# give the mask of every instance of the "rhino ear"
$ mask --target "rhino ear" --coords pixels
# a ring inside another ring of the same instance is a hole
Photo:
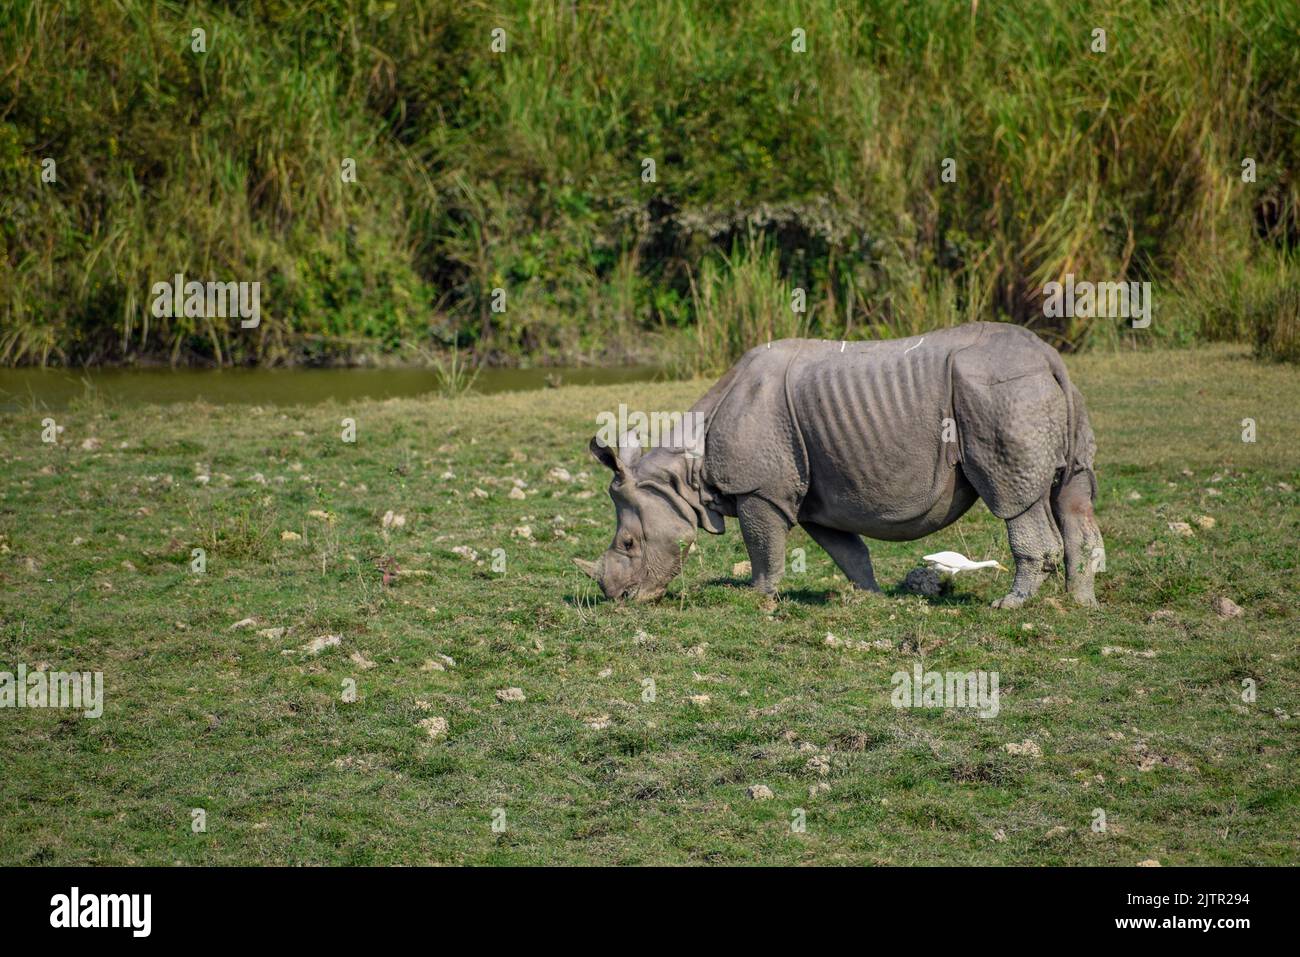
[[[641,456],[642,450],[640,435],[634,431],[627,431],[620,436],[619,443],[618,456],[626,468],[630,468],[634,466]]]
[[[605,443],[599,433],[590,440],[589,449],[595,459],[616,474],[624,473],[624,466],[615,450]]]
[[[589,448],[593,456],[602,464],[617,474],[623,474],[639,460],[642,451],[639,438],[635,432],[626,432],[619,438],[619,445],[616,449],[607,444],[601,433],[594,435],[589,444]]]

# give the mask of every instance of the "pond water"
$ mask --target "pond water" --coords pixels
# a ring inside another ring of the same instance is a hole
[[[344,401],[420,396],[437,391],[436,373],[425,369],[58,369],[4,368],[0,370],[0,410],[9,411],[31,408],[57,410],[93,392],[112,405],[163,404],[201,400],[215,405],[246,404],[277,406],[313,404],[330,400]],[[498,368],[481,370],[472,391],[483,394],[539,389],[557,380],[562,385],[611,384],[654,379],[661,370],[651,366],[608,367],[562,367],[526,369]]]

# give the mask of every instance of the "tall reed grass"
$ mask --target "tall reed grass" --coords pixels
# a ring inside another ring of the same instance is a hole
[[[698,0],[483,0],[348,0],[213,2],[10,0],[0,11],[0,363],[168,360],[228,362],[335,361],[366,353],[470,343],[481,361],[621,356],[654,342],[682,352],[679,364],[716,369],[757,336],[792,329],[830,337],[899,334],[976,317],[1029,323],[1065,347],[1132,338],[1104,322],[1045,323],[1041,285],[1064,275],[1155,281],[1158,312],[1145,338],[1256,337],[1209,273],[1272,288],[1295,287],[1300,138],[1300,54],[1295,0],[971,0],[777,0],[757,5]],[[264,324],[252,334],[219,320],[153,318],[148,288],[179,271],[190,277],[263,281]],[[781,312],[794,287],[807,290],[808,313]],[[57,183],[41,183],[44,159],[57,161]],[[357,183],[342,182],[340,163],[356,160]],[[507,51],[492,52],[492,29],[506,30]],[[191,51],[194,29],[206,30],[207,53]],[[1242,182],[1243,159],[1256,161],[1257,182]],[[806,31],[807,52],[792,51],[793,29]],[[656,160],[656,182],[642,181],[643,159]],[[1094,29],[1106,30],[1107,52],[1093,52]],[[507,290],[506,311],[492,310],[494,289]],[[955,161],[956,182],[942,179],[944,159]]]

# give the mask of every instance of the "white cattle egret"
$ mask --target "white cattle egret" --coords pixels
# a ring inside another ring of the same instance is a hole
[[[982,561],[978,562],[970,560],[963,555],[952,551],[943,551],[922,557],[924,561],[937,570],[954,576],[959,572],[991,567],[1006,570],[1000,563],[995,560]]]

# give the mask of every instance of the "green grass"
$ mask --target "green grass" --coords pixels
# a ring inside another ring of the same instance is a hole
[[[613,532],[604,476],[584,451],[599,409],[682,407],[704,390],[704,381],[297,409],[84,407],[53,415],[66,429],[55,447],[40,443],[41,410],[0,416],[0,671],[20,663],[105,672],[105,715],[96,721],[53,710],[0,711],[0,862],[7,864],[780,863],[1293,864],[1300,860],[1295,820],[1300,804],[1300,662],[1296,653],[1300,382],[1291,369],[1223,345],[1190,351],[1077,356],[1070,369],[1087,399],[1099,442],[1099,519],[1109,548],[1096,611],[1071,608],[1055,578],[1032,605],[1009,614],[986,607],[1007,585],[1003,573],[973,574],[942,600],[858,596],[800,530],[791,541],[809,560],[772,604],[730,576],[744,552],[737,529],[703,542],[667,599],[650,607],[610,606],[570,562],[596,556]],[[929,670],[998,670],[1001,714],[892,708],[890,676],[921,659]],[[1003,526],[979,504],[960,524],[923,542],[875,545],[878,573],[887,587],[938,547],[1009,562]],[[1237,600],[1245,616],[1221,621],[1210,608],[1217,594]],[[825,634],[889,645],[872,651],[827,647]],[[325,633],[343,640],[314,656],[298,649]],[[418,722],[445,717],[447,736],[433,741]],[[1042,756],[1012,756],[1003,745],[1031,740]],[[188,570],[193,547],[208,549],[206,574]],[[342,418],[357,420],[356,444],[340,441]],[[207,833],[191,832],[191,809],[207,810]],[[1258,442],[1240,441],[1244,417],[1257,419]],[[1093,808],[1107,812],[1108,832],[1091,831]],[[1258,682],[1256,702],[1241,701],[1242,679]],[[497,701],[506,687],[522,688],[526,702]],[[577,476],[571,485],[546,477],[558,465]],[[406,516],[403,528],[382,528],[387,510]],[[774,800],[748,799],[753,784],[767,784]],[[507,497],[514,478],[528,483],[523,501]],[[1192,522],[1194,537],[1172,535],[1172,521]],[[505,832],[491,830],[494,808],[505,808]],[[462,544],[477,551],[481,565],[451,552]],[[797,808],[806,811],[806,833],[789,826]],[[346,680],[355,679],[358,701],[341,700]],[[505,572],[493,571],[493,549],[505,550]],[[644,679],[654,679],[655,701],[642,701]]]
[[[790,288],[808,292],[803,324],[821,336],[897,334],[970,318],[1042,322],[1040,288],[1068,272],[1095,280],[1153,280],[1160,303],[1194,298],[1193,307],[1159,311],[1152,334],[1173,342],[1222,335],[1239,321],[1234,290],[1265,304],[1297,279],[1300,60],[1294,0],[772,0],[759,6],[709,0],[485,0],[347,0],[216,2],[15,0],[0,8],[0,362],[326,362],[465,345],[492,362],[644,354],[665,344],[709,344],[694,366],[724,367],[752,325],[787,321]],[[190,278],[263,281],[263,325],[251,336],[230,323],[150,316],[151,285],[180,271]],[[1109,337],[1101,323],[1060,322],[1049,332],[1071,346]],[[58,183],[40,181],[45,159],[57,161]],[[207,53],[191,50],[193,29],[207,30]],[[1092,52],[1094,28],[1107,30],[1107,52]],[[343,159],[356,160],[357,182],[342,182]],[[656,160],[657,181],[641,180],[643,159]],[[490,49],[495,28],[507,31],[506,52]],[[793,29],[806,31],[807,52],[792,51]],[[956,182],[940,178],[944,159],[956,161]],[[1241,181],[1244,159],[1257,163],[1256,181]],[[507,291],[506,311],[492,310],[494,289]]]

